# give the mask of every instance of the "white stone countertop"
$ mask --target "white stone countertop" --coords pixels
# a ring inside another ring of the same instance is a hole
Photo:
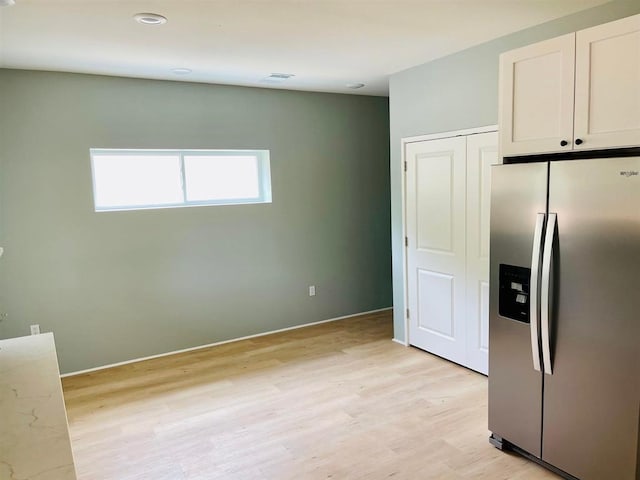
[[[0,341],[0,480],[76,480],[73,457],[54,341],[52,332]]]

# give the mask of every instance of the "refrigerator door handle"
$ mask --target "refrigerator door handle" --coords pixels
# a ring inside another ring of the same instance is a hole
[[[551,276],[551,266],[553,255],[553,244],[555,235],[557,220],[557,213],[549,213],[545,237],[542,266],[541,295],[541,325],[542,353],[544,368],[544,372],[549,375],[552,375],[551,347],[550,346],[550,318]]]
[[[544,212],[537,215],[534,233],[531,264],[530,289],[530,329],[532,356],[534,370],[541,371],[539,341],[539,308],[540,302],[539,291],[540,267],[545,216]]]

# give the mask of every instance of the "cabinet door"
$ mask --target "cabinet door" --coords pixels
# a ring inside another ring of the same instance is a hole
[[[574,107],[573,103],[575,50],[575,33],[566,35],[504,53],[500,58],[500,98],[499,114],[501,155],[505,156],[562,151],[568,151],[572,149]]]
[[[576,88],[575,111],[575,139],[582,141],[574,149],[592,149],[616,147],[636,146],[640,144],[640,14],[623,19],[577,32],[576,43]]]
[[[501,163],[498,153],[498,140],[496,132],[475,135],[467,137],[467,206],[466,219],[467,225],[466,256],[467,362],[467,367],[485,374],[488,374],[488,340],[489,302],[489,226],[491,175],[491,166]]]
[[[466,363],[465,314],[465,205],[466,171],[465,167],[466,141],[464,136],[444,139],[411,143],[406,146],[405,159],[407,163],[406,186],[407,274],[409,315],[409,341],[412,345],[461,364]]]

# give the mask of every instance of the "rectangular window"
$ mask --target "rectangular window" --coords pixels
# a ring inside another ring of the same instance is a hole
[[[269,150],[139,150],[91,149],[95,211],[124,210],[209,205],[257,203],[271,203]]]

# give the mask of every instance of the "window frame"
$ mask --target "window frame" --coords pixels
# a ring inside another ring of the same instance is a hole
[[[123,211],[157,209],[205,206],[257,204],[272,203],[270,164],[270,151],[266,149],[125,149],[103,148],[90,148],[90,153],[94,211],[98,212]],[[180,181],[183,201],[178,203],[148,204],[138,204],[115,206],[98,206],[96,195],[95,157],[100,155],[121,156],[145,156],[156,155],[177,156],[179,160]],[[259,195],[255,197],[216,199],[212,200],[201,200],[197,201],[187,200],[187,190],[185,164],[185,156],[189,157],[198,156],[243,157],[252,156],[256,159]]]

